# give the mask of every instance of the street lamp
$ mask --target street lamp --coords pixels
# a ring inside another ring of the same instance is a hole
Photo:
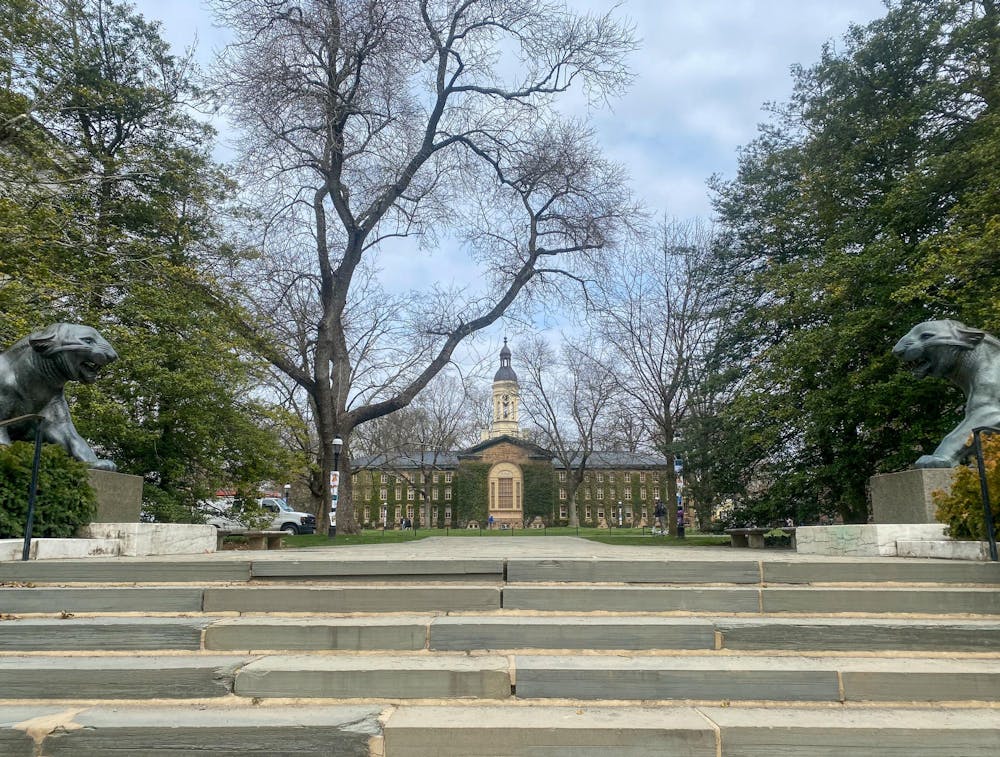
[[[334,538],[336,534],[336,514],[339,495],[339,459],[343,441],[341,437],[337,436],[332,440],[332,444],[334,455],[333,471],[331,473],[331,504],[329,516],[329,523],[328,538]]]
[[[285,484],[283,488],[284,490],[284,500],[286,504],[288,504],[290,497],[291,484]]]

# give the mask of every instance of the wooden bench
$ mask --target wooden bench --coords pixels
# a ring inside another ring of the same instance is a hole
[[[765,535],[773,531],[778,530],[791,538],[791,548],[796,549],[795,527],[766,528],[760,527],[752,527],[750,528],[742,528],[726,529],[725,532],[731,537],[731,546],[735,548],[746,548],[759,549],[765,546]]]
[[[246,538],[247,548],[264,550],[281,549],[283,537],[288,535],[282,531],[270,531],[237,529],[225,530],[220,529],[217,533],[217,550],[222,550],[225,539],[230,536],[241,536]]]

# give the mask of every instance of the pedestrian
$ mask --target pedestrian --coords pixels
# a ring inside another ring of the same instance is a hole
[[[492,530],[494,522],[494,517],[491,513],[488,518],[488,530]]]
[[[662,501],[657,497],[655,504],[654,514],[655,518],[655,522],[659,528],[661,533],[666,533],[667,529],[666,518],[667,513],[666,508]]]

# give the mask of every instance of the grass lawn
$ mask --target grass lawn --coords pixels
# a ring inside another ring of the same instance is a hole
[[[689,532],[684,540],[670,536],[652,535],[648,529],[613,529],[555,527],[544,529],[493,530],[445,529],[421,529],[414,531],[398,531],[366,530],[357,535],[338,534],[334,539],[318,534],[291,536],[285,538],[286,547],[324,547],[346,545],[391,543],[412,541],[432,537],[465,538],[502,538],[545,536],[574,536],[608,544],[657,547],[710,546],[728,546],[730,542],[729,536]]]

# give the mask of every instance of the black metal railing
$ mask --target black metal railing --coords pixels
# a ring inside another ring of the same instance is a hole
[[[989,544],[990,555],[991,561],[998,561],[998,553],[995,530],[986,472],[982,443],[982,437],[983,433],[994,434],[1000,433],[1000,427],[978,427],[973,430],[973,451],[976,457],[980,483],[981,494],[984,510],[984,517],[986,533]]]
[[[38,482],[40,463],[42,436],[43,416],[39,414],[28,414],[0,421],[0,428],[20,422],[33,419],[37,421],[35,432],[34,447],[34,454],[29,492],[28,506],[22,553],[22,561],[27,561],[29,558]]]

